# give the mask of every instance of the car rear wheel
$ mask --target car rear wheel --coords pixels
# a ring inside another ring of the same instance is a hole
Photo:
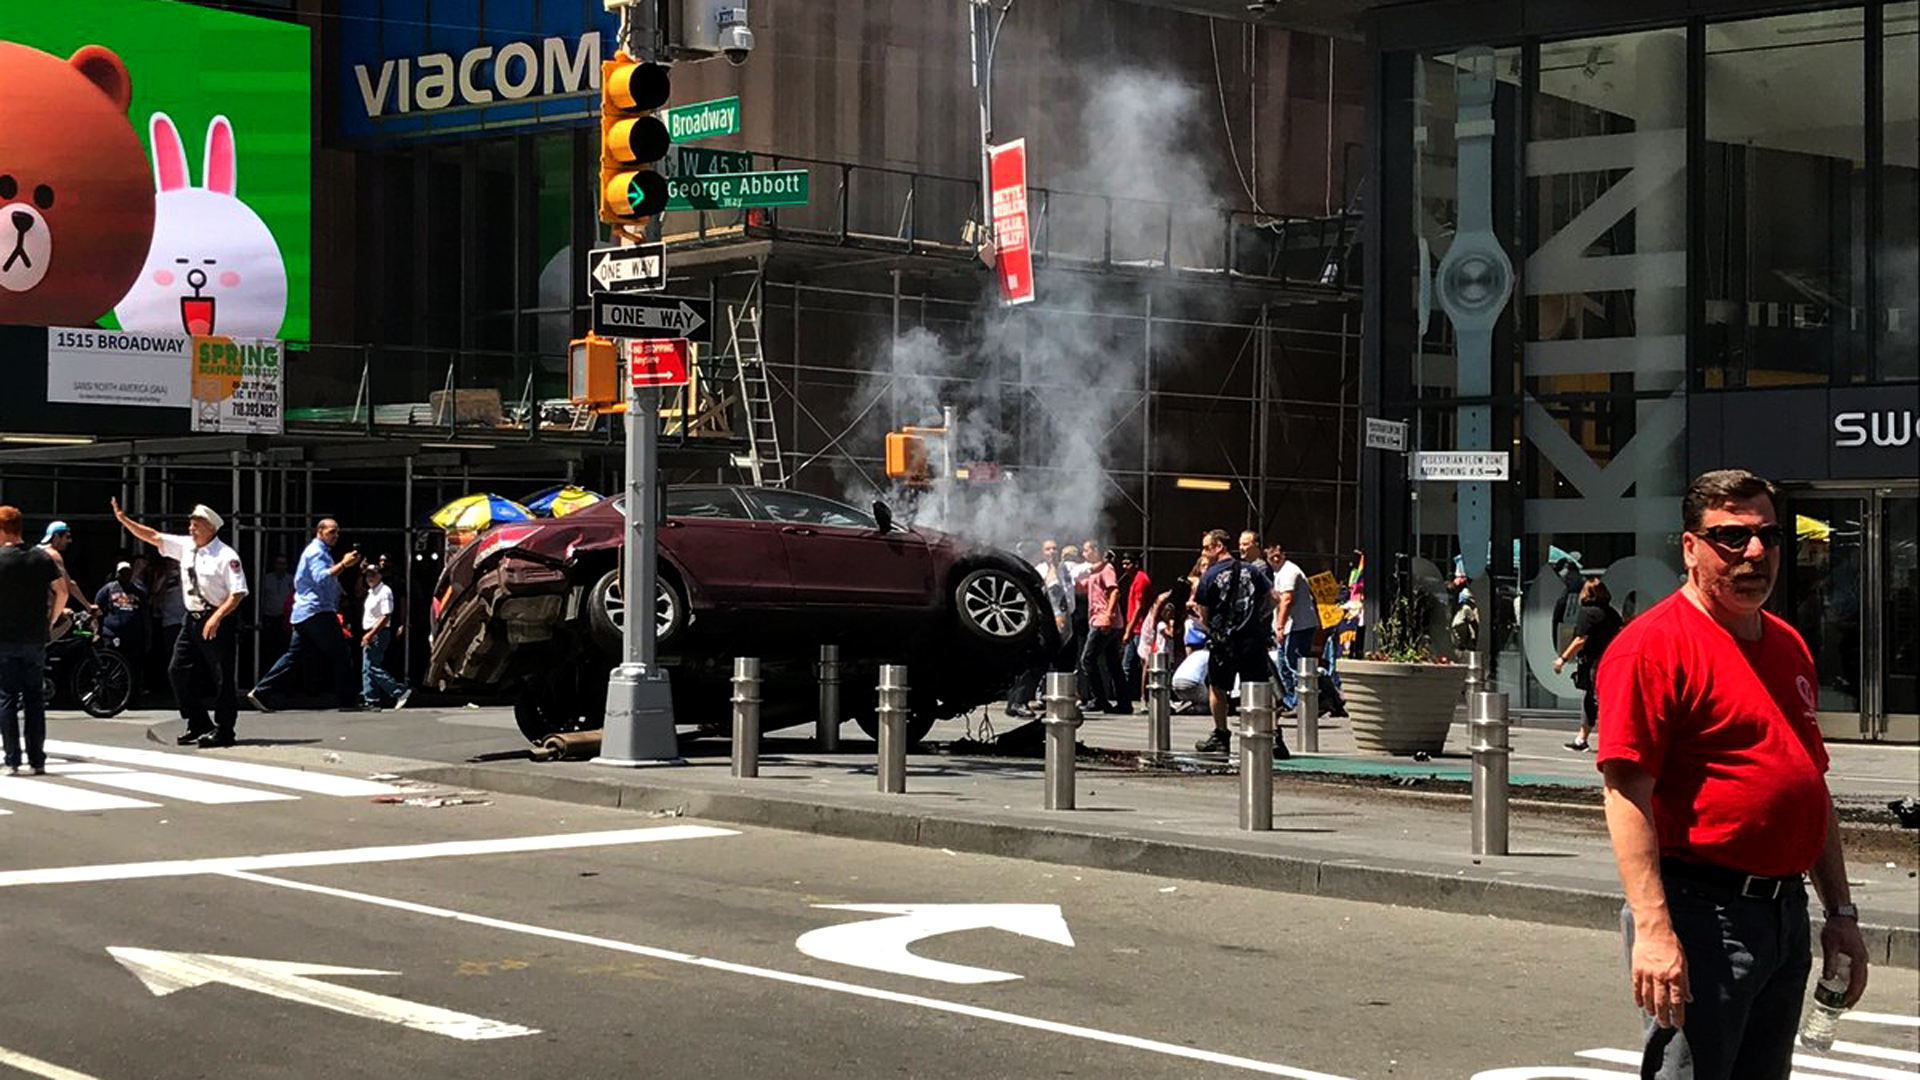
[[[523,687],[515,701],[514,712],[516,723],[524,737],[536,744],[551,735],[600,727],[604,721],[607,669],[602,666],[573,667],[569,666],[529,682]]]
[[[587,615],[594,638],[609,655],[619,656],[623,648],[623,631],[626,612],[620,569],[605,572],[591,589],[587,598]],[[667,647],[687,625],[688,613],[684,590],[669,574],[661,573],[656,580],[655,628],[657,648]]]
[[[1017,578],[1007,570],[997,567],[983,567],[969,572],[960,579],[954,590],[954,601],[960,624],[971,636],[989,643],[1000,645],[1018,642],[1032,631],[1036,623],[1036,611],[1033,600]]]

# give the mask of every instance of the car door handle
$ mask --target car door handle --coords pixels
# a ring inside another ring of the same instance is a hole
[[[781,528],[781,532],[787,534],[807,536],[816,535],[815,529],[789,525]]]

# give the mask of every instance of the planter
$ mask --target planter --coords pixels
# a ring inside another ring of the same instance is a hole
[[[1341,659],[1338,670],[1357,749],[1364,754],[1410,755],[1421,750],[1436,756],[1442,752],[1455,710],[1462,698],[1467,666]]]

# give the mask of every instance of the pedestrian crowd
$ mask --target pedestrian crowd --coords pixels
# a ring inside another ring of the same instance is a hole
[[[187,728],[178,743],[210,748],[234,745],[238,713],[237,662],[241,606],[253,599],[250,615],[261,631],[262,656],[279,656],[244,695],[258,710],[273,711],[268,702],[299,694],[302,674],[323,677],[342,710],[400,708],[410,692],[385,669],[387,652],[404,628],[405,599],[396,597],[387,555],[367,561],[356,544],[335,559],[341,529],[335,519],[323,519],[293,571],[279,554],[254,594],[240,553],[220,539],[224,518],[205,504],[192,507],[184,534],[169,534],[130,518],[113,499],[109,505],[116,520],[129,535],[153,551],[129,551],[91,596],[70,573],[65,555],[75,537],[65,521],[48,522],[37,545],[26,544],[24,515],[16,507],[0,506],[0,726],[5,738],[5,768],[43,771],[48,647],[73,631],[82,612],[106,646],[126,657],[136,690],[143,681],[167,686]]]
[[[1175,712],[1212,714],[1216,730],[1196,746],[1199,751],[1224,753],[1228,747],[1227,721],[1242,681],[1269,680],[1275,687],[1281,716],[1291,718],[1299,706],[1298,667],[1303,657],[1319,656],[1320,708],[1325,715],[1345,716],[1335,665],[1344,641],[1357,647],[1358,591],[1341,598],[1340,618],[1328,626],[1308,584],[1308,576],[1280,545],[1265,546],[1256,532],[1242,532],[1236,542],[1221,529],[1203,535],[1199,556],[1187,575],[1156,591],[1138,552],[1113,550],[1090,538],[1077,546],[1052,539],[1039,540],[1035,564],[1062,644],[1056,656],[1042,659],[1014,683],[1004,709],[1009,718],[1031,718],[1041,676],[1048,670],[1076,672],[1082,711],[1127,715],[1145,695],[1144,676],[1153,656],[1166,656]],[[1288,754],[1283,742],[1276,745],[1277,756]]]

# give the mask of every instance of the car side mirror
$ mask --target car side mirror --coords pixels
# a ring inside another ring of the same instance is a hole
[[[893,517],[890,509],[884,501],[876,500],[872,505],[873,515],[879,530],[883,534],[892,532],[894,524]]]

